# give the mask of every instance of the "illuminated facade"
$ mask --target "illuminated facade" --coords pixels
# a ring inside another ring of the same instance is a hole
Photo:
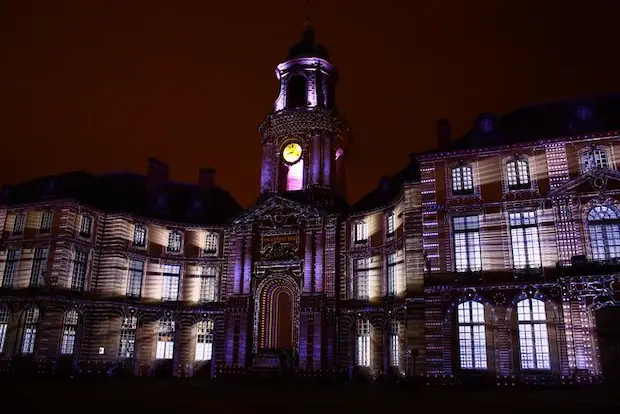
[[[617,330],[602,327],[601,321],[617,319],[617,259],[620,254],[619,176],[615,155],[620,149],[620,97],[612,94],[573,104],[561,103],[522,109],[499,119],[482,115],[471,132],[453,142],[446,120],[438,124],[439,151],[412,156],[410,163],[393,177],[382,178],[377,188],[351,207],[345,203],[347,127],[335,107],[336,68],[329,63],[326,50],[314,41],[314,31],[309,27],[276,72],[281,87],[272,112],[260,126],[263,148],[260,182],[261,194],[255,205],[244,211],[227,192],[217,186],[213,169],[200,170],[198,185],[169,183],[167,164],[150,158],[147,175],[115,174],[97,177],[73,172],[2,189],[0,213],[1,240],[0,251],[0,369],[64,373],[112,372],[136,375],[219,376],[293,372],[308,376],[379,377],[423,376],[429,381],[453,383],[481,378],[495,383],[588,381],[617,374],[613,367]]]

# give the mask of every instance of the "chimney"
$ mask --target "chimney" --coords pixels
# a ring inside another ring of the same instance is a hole
[[[450,123],[448,119],[441,119],[437,121],[437,141],[439,150],[445,150],[449,148],[451,143],[451,128]]]
[[[199,185],[201,189],[206,190],[211,189],[215,187],[215,169],[209,167],[200,169],[199,174]]]
[[[146,186],[148,191],[154,190],[164,185],[168,182],[169,174],[169,166],[165,163],[154,157],[148,158],[148,168],[146,182]]]

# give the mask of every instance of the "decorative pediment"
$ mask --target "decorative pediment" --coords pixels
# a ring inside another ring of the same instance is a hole
[[[321,211],[317,208],[299,203],[280,196],[274,195],[266,200],[255,205],[249,209],[243,214],[233,221],[233,225],[237,225],[253,223],[259,223],[260,228],[273,228],[271,229],[300,226],[305,221],[309,219],[318,218],[322,216]]]
[[[556,196],[568,193],[576,194],[585,193],[620,190],[620,172],[613,170],[596,168],[550,191],[550,196]]]

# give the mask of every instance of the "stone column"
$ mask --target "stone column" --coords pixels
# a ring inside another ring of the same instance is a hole
[[[315,245],[314,280],[314,291],[318,293],[323,293],[324,263],[324,234],[320,232],[315,234]]]
[[[323,185],[327,186],[331,186],[331,171],[332,161],[334,157],[334,154],[332,154],[331,141],[331,136],[326,136],[323,141]]]
[[[304,268],[304,272],[303,293],[312,293],[312,273],[313,269],[312,262],[312,254],[313,256],[312,247],[313,247],[312,232],[311,230],[306,230],[305,237],[305,247]]]
[[[316,185],[320,183],[321,175],[321,147],[320,142],[321,138],[319,134],[311,136],[310,151],[311,155],[310,184],[312,185]]]
[[[237,236],[237,238],[234,243],[235,243],[234,250],[235,259],[235,263],[233,271],[234,278],[233,283],[233,294],[241,294],[243,271],[243,240],[241,236]]]
[[[245,235],[245,240],[244,257],[242,290],[243,294],[250,294],[250,287],[252,267],[252,244],[251,235]]]

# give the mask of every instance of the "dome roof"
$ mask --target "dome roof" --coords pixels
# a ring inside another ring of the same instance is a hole
[[[328,60],[328,53],[325,47],[315,41],[315,31],[311,24],[308,24],[306,28],[303,32],[301,41],[292,46],[289,50],[288,56],[288,60],[294,59],[300,57],[316,57]]]

